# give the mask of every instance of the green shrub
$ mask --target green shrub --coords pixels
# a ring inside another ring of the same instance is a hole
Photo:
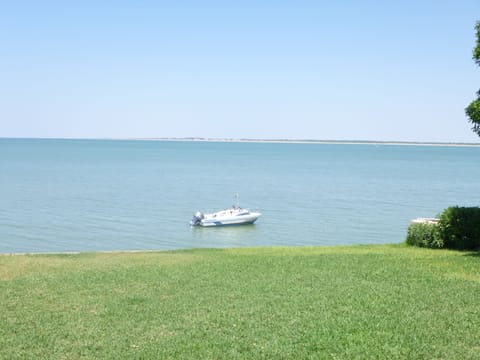
[[[438,229],[440,238],[442,239],[446,248],[462,250],[480,250],[480,207],[460,207],[456,206],[447,208],[441,215]]]
[[[437,248],[442,248],[444,244],[442,240],[439,235],[439,228],[438,224],[434,223],[412,223],[409,227],[406,242],[407,244],[420,247]]]

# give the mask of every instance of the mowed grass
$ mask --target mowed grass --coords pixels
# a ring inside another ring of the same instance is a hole
[[[375,246],[266,248],[133,253],[93,253],[73,255],[0,255],[0,359],[80,359],[84,358],[131,359],[321,359],[384,358],[425,359],[480,359],[480,258],[477,253],[412,248],[401,245]]]

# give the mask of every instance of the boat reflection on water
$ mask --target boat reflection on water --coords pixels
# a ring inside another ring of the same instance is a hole
[[[259,230],[258,225],[250,224],[246,224],[241,226],[228,226],[216,227],[214,232],[210,229],[199,226],[193,226],[190,228],[197,247],[203,247],[202,243],[208,244],[208,247],[215,247],[252,246],[251,241],[252,240],[251,236],[255,234]]]

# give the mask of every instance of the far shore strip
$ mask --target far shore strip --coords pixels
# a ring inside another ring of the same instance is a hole
[[[184,138],[128,138],[122,140],[133,140],[156,141],[167,141],[190,142],[222,142],[245,143],[283,143],[306,144],[334,144],[357,145],[393,145],[416,146],[441,146],[464,147],[473,147],[480,146],[480,143],[447,142],[427,142],[405,141],[390,141],[368,140],[326,140],[304,139],[263,139],[233,138],[214,138],[192,137],[186,137]]]
[[[93,140],[116,141],[155,141],[188,142],[208,142],[255,143],[271,143],[314,144],[329,144],[362,145],[388,145],[411,146],[440,146],[463,147],[475,147],[480,146],[480,143],[454,142],[439,142],[417,141],[396,141],[390,140],[386,141],[378,140],[328,140],[306,139],[266,139],[244,138],[220,138],[198,137],[162,137],[128,138],[61,138],[63,137],[42,138],[0,137],[0,139],[23,140]]]

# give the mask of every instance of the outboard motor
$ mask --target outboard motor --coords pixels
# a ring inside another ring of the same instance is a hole
[[[196,212],[191,221],[191,225],[194,226],[199,226],[201,224],[201,220],[204,219],[204,214],[200,212]]]

